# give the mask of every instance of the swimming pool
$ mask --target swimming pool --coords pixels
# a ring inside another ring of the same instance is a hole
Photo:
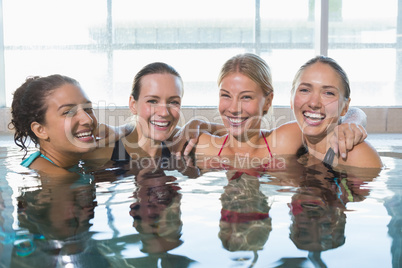
[[[305,169],[289,173],[256,174],[245,171],[209,171],[197,178],[189,178],[174,170],[143,171],[134,175],[116,168],[100,173],[84,175],[79,178],[65,178],[61,180],[39,179],[27,169],[20,166],[21,152],[10,142],[2,142],[0,149],[0,267],[252,267],[402,267],[402,182],[400,175],[402,168],[402,140],[388,135],[386,141],[374,136],[372,143],[378,150],[386,167],[376,178],[352,178],[345,175],[318,169]]]

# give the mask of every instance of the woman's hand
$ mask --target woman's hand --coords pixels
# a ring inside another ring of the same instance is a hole
[[[97,130],[95,134],[97,142],[97,148],[101,148],[111,143],[113,143],[122,138],[126,136],[132,132],[134,128],[134,126],[132,123],[128,123],[123,125],[117,126],[111,126],[102,123],[98,125]]]
[[[183,127],[177,131],[173,137],[172,149],[173,153],[177,156],[185,155],[185,156],[189,155],[198,142],[199,137],[203,133],[209,133],[213,135],[220,136],[227,134],[226,128],[221,124],[208,122],[198,119],[193,119],[186,123]]]
[[[355,145],[359,144],[364,141],[367,137],[367,133],[364,127],[361,126],[354,123],[344,123],[335,127],[333,133],[334,133],[330,139],[330,143],[336,155],[339,153],[342,158],[346,159],[348,151],[352,150]]]
[[[180,129],[176,133],[173,137],[172,152],[179,158],[183,153],[184,156],[188,156],[197,143],[201,132],[201,126],[205,124],[205,122],[201,120],[193,119],[187,123]],[[183,149],[184,146],[184,151]]]

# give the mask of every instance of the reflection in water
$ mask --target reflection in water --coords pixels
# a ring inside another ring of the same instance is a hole
[[[39,178],[41,184],[37,187],[28,187],[20,189],[21,194],[17,197],[18,205],[18,215],[19,227],[28,231],[26,235],[30,235],[33,239],[25,241],[24,251],[19,247],[14,247],[11,266],[16,267],[54,267],[67,265],[85,267],[109,267],[108,263],[96,247],[89,232],[90,221],[94,216],[94,209],[96,205],[95,196],[95,187],[91,176],[87,175],[54,178],[44,177]]]
[[[220,198],[222,206],[221,213],[219,237],[224,248],[231,252],[238,251],[252,251],[254,254],[254,259],[252,265],[256,263],[258,256],[257,251],[262,250],[267,241],[272,228],[271,220],[269,213],[270,208],[267,201],[267,197],[260,191],[260,185],[259,178],[246,171],[243,172],[231,170],[227,171],[228,183],[224,188],[224,192]]]
[[[332,172],[317,166],[297,168],[263,174],[246,170],[213,171],[196,179],[183,176],[178,168],[166,169],[162,167],[146,169],[115,165],[89,176],[78,178],[45,178],[29,177],[22,168],[7,173],[6,186],[11,186],[9,190],[0,184],[0,267],[217,267],[327,267],[347,266],[352,256],[359,259],[362,267],[390,267],[392,253],[393,267],[401,267],[401,181],[399,177],[400,169],[388,171],[389,177],[380,176],[374,180],[367,176],[360,176],[349,172]],[[370,240],[358,239],[369,234]],[[349,251],[348,256],[341,255],[345,250]],[[362,227],[361,217],[364,217],[364,230]]]
[[[137,187],[133,196],[138,200],[130,206],[131,209],[130,214],[134,220],[133,226],[139,232],[143,247],[141,251],[147,253],[157,253],[166,252],[179,246],[182,244],[181,235],[182,225],[180,207],[181,194],[177,192],[180,189],[176,183],[172,183],[177,179],[174,177],[165,175],[162,170],[154,172],[139,172],[136,178]]]
[[[396,173],[398,172],[393,170],[389,171],[390,175],[386,183],[388,188],[393,194],[393,196],[386,199],[384,205],[387,210],[388,214],[392,217],[388,225],[388,234],[392,239],[391,249],[392,261],[392,268],[398,268],[402,267],[402,187],[398,186],[401,179],[400,177],[400,173]]]
[[[336,172],[323,166],[315,166],[314,169],[306,168],[305,173],[301,178],[296,192],[292,197],[291,205],[289,204],[292,223],[290,227],[290,238],[298,249],[309,251],[308,259],[317,267],[327,267],[321,258],[321,252],[339,247],[345,244],[346,204],[349,202],[355,202],[364,200],[365,196],[369,194],[368,190],[359,188],[364,183],[353,175],[349,178],[345,172]]]
[[[133,195],[135,202],[131,204],[129,213],[133,219],[133,226],[138,234],[115,238],[107,242],[111,248],[122,247],[128,248],[130,244],[136,243],[140,241],[142,246],[141,251],[147,255],[143,257],[129,257],[124,259],[124,264],[130,267],[162,267],[166,268],[187,267],[194,261],[184,256],[167,253],[181,246],[183,242],[181,238],[183,224],[181,220],[181,212],[180,205],[182,194],[178,192],[181,189],[176,182],[177,178],[173,176],[168,176],[158,161],[145,163],[143,158],[142,163],[138,165],[131,163],[133,168],[123,173],[134,175],[135,185]],[[105,174],[102,174],[102,180],[105,180]],[[146,168],[137,168],[138,166]],[[119,265],[123,265],[120,261]]]
[[[385,201],[385,206],[389,214],[392,218],[388,225],[388,233],[392,239],[391,251],[392,257],[392,267],[397,268],[402,267],[402,208],[402,198],[401,194],[396,194],[391,198]]]

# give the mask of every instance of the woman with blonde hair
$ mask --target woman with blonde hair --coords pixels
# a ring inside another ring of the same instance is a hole
[[[274,94],[270,69],[267,63],[260,57],[251,53],[235,55],[224,64],[219,75],[218,84],[220,88],[219,97],[219,110],[227,135],[217,136],[210,133],[201,133],[196,149],[197,161],[202,164],[207,163],[204,167],[208,167],[213,162],[220,162],[225,161],[234,163],[239,162],[240,158],[248,163],[250,168],[262,167],[270,169],[276,168],[275,155],[295,155],[303,144],[301,131],[296,122],[289,123],[272,130],[261,129],[262,117],[266,115],[271,107]],[[360,142],[361,138],[365,138],[365,132],[361,132],[359,127],[351,133],[347,133],[349,142],[356,144]],[[349,128],[348,123],[345,128]]]

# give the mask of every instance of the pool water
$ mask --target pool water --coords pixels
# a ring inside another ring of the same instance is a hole
[[[198,177],[194,177],[194,172],[186,173],[178,170],[151,167],[139,169],[125,166],[115,166],[94,173],[84,168],[77,171],[82,175],[65,178],[40,178],[33,172],[19,165],[22,155],[14,145],[6,143],[0,149],[0,267],[223,267],[402,267],[402,182],[400,175],[402,168],[402,142],[391,141],[372,143],[378,150],[386,167],[375,178],[366,173],[354,173],[336,172],[321,166],[263,173],[247,170],[205,170]]]

